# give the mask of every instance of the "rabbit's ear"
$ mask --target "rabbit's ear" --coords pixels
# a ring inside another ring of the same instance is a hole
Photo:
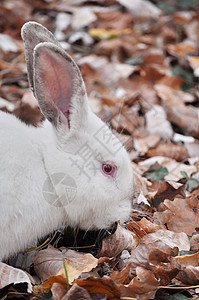
[[[61,126],[64,125],[70,132],[78,130],[86,120],[88,107],[86,92],[83,80],[80,72],[77,66],[70,56],[61,48],[51,43],[41,43],[35,47],[34,54],[34,63],[33,67],[34,71],[33,75],[34,79],[35,94],[43,113],[46,117],[57,129]]]
[[[28,22],[24,24],[22,28],[21,33],[25,48],[25,54],[27,63],[28,77],[30,86],[34,94],[33,70],[33,51],[36,45],[37,45],[42,42],[50,42],[59,46],[59,42],[57,41],[53,35],[53,34],[40,24],[35,22]]]

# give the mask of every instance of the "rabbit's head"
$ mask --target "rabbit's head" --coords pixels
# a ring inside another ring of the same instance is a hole
[[[65,200],[60,196],[60,200],[63,204],[65,211],[66,223],[73,226],[78,226],[84,229],[97,229],[108,228],[114,222],[120,220],[122,223],[130,217],[131,209],[131,199],[133,191],[133,176],[132,167],[127,153],[119,140],[111,131],[107,125],[92,112],[89,106],[86,92],[83,80],[80,72],[77,66],[73,60],[62,48],[51,33],[41,25],[34,22],[27,22],[22,29],[22,35],[25,46],[29,82],[33,92],[38,101],[41,110],[48,121],[46,125],[54,141],[45,151],[44,157],[44,161],[47,167],[50,171],[49,176],[51,176],[50,182],[55,174],[67,174],[62,181],[62,187],[57,185],[57,193],[60,194],[64,184],[67,191],[71,196],[65,194]]]

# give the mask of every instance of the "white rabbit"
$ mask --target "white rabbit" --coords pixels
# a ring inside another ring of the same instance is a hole
[[[43,113],[47,120],[41,128],[29,127],[13,116],[0,111],[0,261],[30,246],[33,242],[51,232],[61,225],[69,225],[87,230],[108,228],[116,221],[125,222],[131,215],[131,199],[133,191],[133,175],[130,161],[127,152],[105,123],[94,114],[89,107],[84,83],[79,70],[72,58],[64,51],[51,33],[41,25],[35,22],[27,22],[22,29],[22,37],[24,41],[28,72],[29,83]]]

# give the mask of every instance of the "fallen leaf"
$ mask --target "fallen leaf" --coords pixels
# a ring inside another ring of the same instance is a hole
[[[158,156],[156,155],[165,156],[181,162],[189,157],[189,154],[185,146],[182,144],[164,143],[166,144],[159,144],[156,148],[152,149],[149,149],[146,154],[147,159],[149,157]]]
[[[172,248],[177,247],[178,247],[180,251],[183,250],[184,250],[188,251],[190,248],[190,244],[189,240],[187,236],[184,232],[176,232],[168,230],[157,230],[156,232],[152,233],[150,233],[142,238],[140,242],[147,244],[152,244],[158,241],[164,242],[163,243]]]
[[[151,148],[155,148],[160,141],[160,137],[158,135],[154,134],[151,134],[143,138],[135,138],[134,141],[134,146],[136,150],[140,152],[145,153]]]
[[[176,277],[176,276],[179,272],[180,271],[176,268],[172,269],[169,269],[167,270],[162,268],[158,268],[154,270],[153,273],[158,280],[160,285],[166,285],[170,283],[172,279]]]
[[[112,234],[104,239],[103,239],[102,243],[102,247],[98,254],[97,253],[97,257],[105,256],[109,257],[116,256],[120,253],[125,249],[130,251],[136,247],[138,243],[138,238],[134,233],[129,231],[118,225],[116,231]]]
[[[110,277],[115,283],[120,284],[125,284],[126,281],[129,282],[130,273],[131,267],[131,263],[130,263],[125,267],[119,272],[120,271],[113,271],[113,272],[110,276]]]
[[[63,264],[63,260],[64,260],[66,267],[68,275],[69,281],[70,283],[82,273],[82,272],[89,271],[97,265],[98,259],[94,258],[91,254],[87,253],[80,253],[76,251],[68,249],[64,254],[59,251],[51,246],[50,248],[43,250],[39,251],[34,257],[33,262],[34,260],[34,269],[38,275],[43,281],[53,276],[63,277],[64,282],[65,274]]]
[[[158,225],[151,222],[144,217],[145,218],[143,218],[138,222],[137,222],[140,227],[141,225],[141,227],[145,232],[146,233],[151,233],[156,232],[156,231],[161,229],[162,230],[166,230],[166,227],[163,225]],[[131,224],[130,222],[129,225]]]
[[[196,47],[192,44],[189,42],[181,42],[183,43],[173,44],[167,45],[167,50],[173,55],[181,57],[184,56],[188,55],[190,53],[196,52]]]
[[[137,266],[136,271],[137,276],[132,279],[128,286],[128,289],[132,292],[138,294],[144,294],[148,292],[156,290],[159,284],[159,282],[156,278],[152,271],[145,269],[142,267],[138,267]]]
[[[199,252],[194,254],[188,255],[176,256],[171,258],[171,266],[179,269],[183,269],[183,267],[193,266],[196,267],[199,265]]]
[[[165,241],[157,236],[157,238],[153,237],[147,235],[142,238],[139,244],[136,248],[131,251],[131,257],[129,261],[130,263],[131,261],[131,270],[134,274],[135,269],[139,266],[143,267],[147,269],[151,269],[152,268],[152,264],[155,265],[161,265],[162,262],[167,262],[169,261],[171,256],[174,256],[178,254],[178,249],[175,245],[175,244],[170,241],[168,242],[169,239],[166,240],[166,233],[165,236]],[[170,242],[170,245],[166,244]]]
[[[107,294],[107,299],[111,299],[113,300],[120,299],[120,292],[119,285],[118,285],[111,279],[107,276],[103,276],[101,279],[91,278],[93,277],[88,277],[88,278],[83,280],[79,279],[75,280],[75,283],[79,286],[87,290],[90,294],[95,293]]]
[[[175,89],[160,83],[159,83],[154,86],[154,88],[157,92],[158,96],[162,99],[163,106],[167,114],[167,117],[169,121],[175,121],[174,124],[177,120],[178,123],[178,120],[173,119],[172,120],[170,116],[172,112],[176,114],[176,119],[178,115],[179,119],[181,115],[177,114],[177,111],[178,113],[177,108],[181,110],[181,111],[185,110],[189,111],[189,107],[184,106],[184,102],[185,103],[193,102],[195,100],[194,96],[189,93],[185,92],[181,90]],[[194,112],[191,113],[194,115]],[[192,108],[190,108],[191,112]]]
[[[163,220],[163,224],[167,224],[168,229],[173,231],[177,233],[178,232],[183,232],[187,234],[188,235],[192,235],[192,234],[195,230],[196,226],[197,228],[199,223],[198,205],[199,207],[198,199],[195,197],[192,197],[188,198],[175,198],[173,201],[167,200],[164,201],[164,205],[166,206],[166,212],[168,209],[168,212],[165,219],[164,217]],[[165,212],[156,212],[154,215],[156,222],[156,224],[159,219],[161,225],[162,221],[161,223],[162,216],[165,216]]]
[[[145,17],[152,18],[150,17],[156,18],[161,14],[161,10],[156,6],[150,2],[148,1],[139,0],[135,0],[130,2],[127,0],[117,0],[117,2],[124,6],[130,12],[135,16],[140,17]]]
[[[123,13],[120,11],[114,10],[110,10],[112,11],[103,11],[95,12],[96,16],[98,17],[99,27],[100,28],[110,29],[121,30],[119,31],[123,30],[127,28],[131,28],[132,26],[132,15],[128,13]]]
[[[22,270],[15,268],[6,264],[2,262],[0,262],[0,289],[1,289],[11,284],[26,283],[27,287],[27,292],[30,293],[32,292],[32,284],[30,280],[30,278],[27,274],[27,273]]]
[[[116,38],[123,34],[130,34],[132,32],[131,29],[126,29],[120,30],[112,29],[96,28],[92,28],[90,29],[89,30],[89,34],[94,38],[105,39],[109,39]]]
[[[78,257],[65,258],[64,262],[65,266],[62,267],[57,274],[57,276],[63,276],[61,277],[65,278],[65,267],[66,267],[68,278],[69,285],[70,284],[81,275],[81,273],[90,271],[97,266],[98,262],[98,258],[97,260],[92,254],[88,253],[81,253],[81,255],[76,256]],[[70,250],[68,251],[72,251],[74,250]]]
[[[171,159],[167,160],[164,160],[166,161],[162,163],[162,166],[166,167],[168,169],[169,173],[166,177],[165,175],[165,180],[172,181],[177,181],[183,178],[183,176],[181,172],[184,171],[190,176],[194,173],[196,172],[196,166],[192,166],[182,163],[176,162],[175,160]]]
[[[190,240],[190,243],[191,251],[194,251],[199,252],[199,234],[198,232],[195,234],[193,234]]]
[[[163,181],[154,181],[151,186],[148,187],[149,195],[151,201],[154,207],[158,208],[159,204],[163,202],[166,199],[172,200],[178,195],[184,196],[185,198],[185,187],[182,185],[176,188],[172,186],[169,182]]]
[[[187,266],[187,267],[183,269],[183,270],[178,273],[177,278],[179,280],[183,283],[189,285],[198,285],[199,283],[199,266],[195,267],[191,266]]]
[[[177,278],[183,282],[183,283],[191,285],[195,285],[199,283],[199,266],[198,268],[199,262],[199,252],[195,253],[197,254],[179,256],[173,257],[171,259],[171,264],[170,262],[171,267],[173,267],[179,269],[180,271],[178,274]]]
[[[147,131],[151,134],[155,134],[166,139],[169,138],[171,138],[173,134],[173,130],[170,123],[167,121],[166,114],[164,110],[161,106],[157,105],[153,105],[151,109],[151,110],[148,111],[145,116],[146,118],[146,127]]]
[[[65,296],[64,295],[63,300],[67,299],[68,300],[74,300],[78,299],[85,300],[90,300],[92,299],[89,294],[85,289],[81,287],[77,284],[75,283],[70,289],[67,294],[67,296]]]

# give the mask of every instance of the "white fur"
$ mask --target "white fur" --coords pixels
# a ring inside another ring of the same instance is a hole
[[[28,71],[29,79],[33,84],[32,88],[37,98],[42,111],[51,121],[46,120],[42,128],[29,127],[10,114],[0,112],[0,229],[0,260],[25,249],[38,239],[51,232],[61,225],[69,225],[87,230],[107,228],[114,222],[119,220],[123,222],[129,218],[131,211],[131,198],[133,190],[133,178],[131,164],[127,152],[118,140],[113,135],[107,125],[100,120],[91,110],[88,105],[85,89],[79,70],[68,54],[64,54],[55,43],[47,41],[43,38],[42,44],[37,43],[28,54],[29,46],[25,39],[26,57],[34,55]],[[72,77],[73,93],[69,101],[72,105],[70,110],[70,129],[66,124],[66,117],[58,106],[49,114],[48,105],[54,106],[50,98],[48,104],[43,94],[50,88],[45,86],[39,74],[41,66],[37,64],[42,62],[42,50],[46,53],[53,53],[60,56],[60,62],[67,60],[70,65],[66,71],[73,69]],[[73,199],[69,201],[61,197],[64,187],[53,183],[53,176],[58,173],[65,174],[75,182],[75,193]],[[40,25],[33,22],[25,24],[23,37],[28,38],[26,33],[33,34],[30,38],[34,38],[34,29],[41,30],[44,37],[46,30]],[[117,172],[115,177],[105,176],[101,170],[102,162],[111,163],[117,166]],[[50,204],[44,195],[43,190],[51,190],[59,199],[60,207]],[[81,152],[84,149],[91,150],[88,157],[84,162]],[[83,167],[81,172],[78,167]],[[73,165],[76,160],[77,166]]]

